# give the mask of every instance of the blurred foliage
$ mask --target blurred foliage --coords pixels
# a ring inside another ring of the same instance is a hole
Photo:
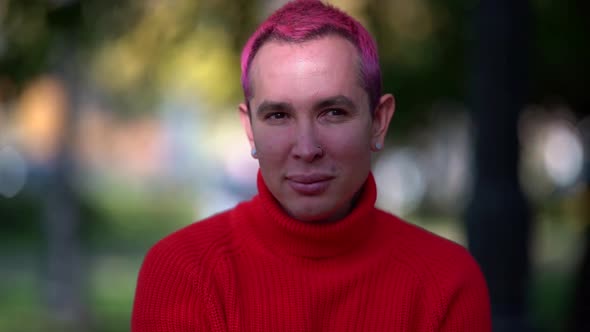
[[[590,9],[590,4],[586,1],[573,0],[565,1],[537,0],[531,1],[535,19],[533,27],[532,53],[530,57],[534,71],[531,80],[532,98],[538,102],[551,103],[564,102],[572,106],[578,114],[590,114],[590,96],[587,92],[586,83],[590,73],[590,45],[587,41],[587,37],[590,32],[590,24],[585,15]]]
[[[143,251],[164,235],[193,221],[194,211],[190,208],[192,204],[188,200],[189,196],[176,193],[167,195],[153,192],[135,192],[123,189],[117,190],[110,189],[91,195],[78,195],[80,212],[80,225],[79,234],[85,250],[114,251],[120,250]],[[0,198],[0,250],[9,252],[14,248],[28,248],[42,252],[45,244],[44,234],[43,230],[47,225],[42,224],[44,207],[37,194],[23,192],[12,198]]]
[[[172,92],[199,96],[213,107],[236,102],[241,96],[239,81],[239,53],[248,35],[267,12],[270,1],[190,1],[186,0],[166,1],[40,1],[4,0],[0,6],[0,23],[2,46],[0,50],[0,77],[20,87],[29,80],[51,68],[53,48],[66,36],[75,41],[76,49],[88,70],[84,73],[102,88],[106,97],[114,102],[122,112],[144,111],[152,109],[165,94]],[[380,49],[385,91],[393,91],[398,97],[398,110],[394,127],[405,132],[427,120],[432,103],[440,99],[465,100],[467,73],[470,65],[468,60],[474,1],[447,1],[443,3],[431,0],[351,1],[332,1],[348,10],[368,26],[377,39]],[[585,41],[588,24],[582,14],[588,6],[584,1],[565,1],[533,0],[531,4],[533,28],[531,32],[531,96],[537,100],[556,95],[574,99],[572,103],[587,99],[582,87],[580,71],[588,73],[589,46]]]
[[[55,51],[66,40],[73,45],[73,49],[86,69],[85,79],[95,82],[106,96],[123,112],[134,112],[152,110],[165,93],[178,92],[186,94],[201,94],[203,99],[217,106],[229,100],[236,100],[240,95],[238,79],[227,79],[239,76],[238,50],[246,37],[246,33],[253,29],[255,17],[253,10],[257,8],[251,1],[129,1],[125,2],[113,1],[6,1],[0,12],[0,27],[3,46],[0,52],[0,77],[11,82],[20,88],[29,80],[53,68]]]
[[[10,240],[17,242],[36,242],[40,241],[42,235],[40,222],[41,218],[41,209],[40,202],[32,196],[22,193],[11,199],[0,198],[0,217],[2,230],[3,244]]]

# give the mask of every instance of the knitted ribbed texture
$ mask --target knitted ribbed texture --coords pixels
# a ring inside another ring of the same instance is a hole
[[[410,224],[375,208],[376,190],[374,178],[370,175],[352,212],[344,219],[336,223],[319,225],[302,223],[287,216],[273,198],[259,174],[258,183],[259,195],[229,211],[211,217],[174,233],[157,243],[148,253],[139,274],[132,319],[132,332],[229,331],[462,331],[491,332],[489,301],[485,282],[477,265],[464,248]]]

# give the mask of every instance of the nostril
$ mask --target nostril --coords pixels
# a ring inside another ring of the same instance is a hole
[[[317,144],[299,144],[293,149],[293,154],[294,158],[303,160],[307,162],[311,162],[317,159],[322,158],[325,154],[325,150],[321,145]]]

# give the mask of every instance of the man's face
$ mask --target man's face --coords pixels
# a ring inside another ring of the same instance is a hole
[[[270,191],[288,214],[299,220],[311,222],[323,222],[341,219],[349,212],[353,198],[366,179],[370,170],[371,150],[375,143],[382,143],[391,115],[386,120],[385,131],[381,119],[373,121],[366,92],[359,84],[358,52],[350,42],[338,36],[328,36],[298,44],[272,41],[263,45],[256,55],[250,67],[250,73],[253,95],[250,101],[250,116],[246,105],[240,105],[241,117],[251,144],[256,149],[262,175]],[[389,94],[391,110],[393,114],[393,99]]]

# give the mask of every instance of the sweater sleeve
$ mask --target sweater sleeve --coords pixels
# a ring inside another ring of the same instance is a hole
[[[449,297],[445,299],[447,303],[438,331],[445,332],[466,332],[470,331],[491,332],[491,313],[488,290],[485,280],[478,266],[469,255],[458,271],[455,285],[451,289]]]
[[[206,305],[207,301],[202,278],[195,274],[195,262],[180,253],[181,249],[176,246],[165,243],[158,243],[148,252],[140,270],[138,277],[131,321],[131,332],[178,332],[211,331],[210,321],[207,316]]]

